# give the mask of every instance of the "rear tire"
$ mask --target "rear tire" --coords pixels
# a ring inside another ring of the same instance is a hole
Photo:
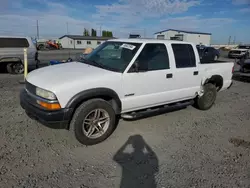
[[[210,109],[213,105],[216,99],[217,94],[217,90],[215,85],[210,83],[207,84],[203,86],[204,92],[204,94],[200,97],[196,98],[195,103],[195,107],[201,110],[206,110]]]
[[[71,130],[73,130],[76,138],[81,144],[88,145],[94,145],[99,143],[105,140],[112,134],[116,127],[116,116],[115,112],[110,103],[102,99],[91,99],[81,104],[76,110],[71,121],[70,126]]]

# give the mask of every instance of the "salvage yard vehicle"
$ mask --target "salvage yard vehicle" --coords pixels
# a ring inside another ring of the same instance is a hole
[[[215,101],[218,92],[230,88],[232,84],[232,72],[234,63],[232,62],[201,64],[199,55],[195,45],[191,43],[178,41],[151,39],[114,39],[109,40],[97,47],[94,51],[78,62],[74,62],[42,68],[29,73],[26,78],[25,88],[20,92],[20,103],[22,107],[26,112],[28,116],[37,120],[43,124],[53,128],[63,128],[73,130],[76,138],[79,142],[85,145],[93,145],[102,142],[112,134],[120,117],[126,119],[135,119],[166,109],[171,109],[193,105],[201,110],[207,110],[211,108]]]
[[[228,54],[228,57],[231,58],[240,58],[245,57],[243,58],[248,59],[250,56],[250,45],[240,45],[235,49],[231,49]]]
[[[0,63],[1,69],[7,69],[8,73],[15,74],[23,74],[24,72],[24,48],[27,48],[27,50],[28,68],[31,69],[38,68],[39,63],[37,50],[31,38],[29,37],[20,37],[14,36],[16,37],[10,36],[0,36]]]
[[[212,47],[202,46],[198,45],[196,46],[199,54],[200,55],[201,63],[206,63],[216,61],[218,60],[220,56],[220,52],[214,48]]]

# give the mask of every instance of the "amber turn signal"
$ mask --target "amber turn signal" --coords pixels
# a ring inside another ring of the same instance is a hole
[[[61,109],[61,107],[59,103],[48,103],[41,101],[37,101],[38,104],[45,108],[49,110],[56,110]]]

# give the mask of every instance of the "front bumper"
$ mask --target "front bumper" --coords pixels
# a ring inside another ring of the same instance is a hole
[[[68,129],[69,127],[70,120],[72,116],[73,112],[73,109],[67,108],[69,109],[63,109],[54,111],[50,111],[42,109],[38,107],[32,102],[31,97],[24,88],[20,93],[20,103],[21,107],[25,110],[27,115],[31,118],[36,120],[46,126],[55,129]]]

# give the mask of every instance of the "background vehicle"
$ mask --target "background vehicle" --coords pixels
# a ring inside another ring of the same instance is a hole
[[[244,56],[245,59],[248,59],[250,56],[250,45],[240,45],[236,48],[238,49],[233,49],[229,51],[228,56],[230,58],[240,58]]]
[[[39,63],[38,57],[38,53],[35,45],[30,37],[22,37],[4,36],[0,36],[0,63],[1,69],[5,69],[6,68],[9,73],[18,74],[22,74],[24,71],[23,58],[24,60],[24,48],[27,48],[28,68],[31,69],[37,68]]]
[[[204,110],[210,109],[214,103],[216,98],[217,92],[227,89],[232,85],[232,72],[234,64],[233,62],[201,64],[199,55],[196,46],[191,43],[154,39],[155,40],[137,39],[116,39],[105,42],[99,46],[79,62],[73,62],[39,69],[31,72],[26,78],[26,89],[21,91],[20,99],[22,107],[29,116],[37,119],[44,124],[54,128],[72,128],[78,141],[86,145],[92,145],[103,141],[111,135],[115,128],[120,116],[125,119],[131,119],[154,113],[162,110],[179,108],[185,106],[193,104],[199,109]]]
[[[218,60],[220,56],[220,52],[214,48],[213,47],[209,47],[197,45],[197,47],[196,45],[201,61],[201,63],[204,63],[216,61]]]
[[[250,59],[245,59],[244,55],[243,57],[240,58],[238,62],[237,60],[237,64],[240,65],[240,72],[245,73],[249,72],[250,68]]]
[[[37,49],[40,50],[57,50],[62,49],[62,46],[60,42],[53,40],[50,40],[46,41],[38,41],[37,44]]]

